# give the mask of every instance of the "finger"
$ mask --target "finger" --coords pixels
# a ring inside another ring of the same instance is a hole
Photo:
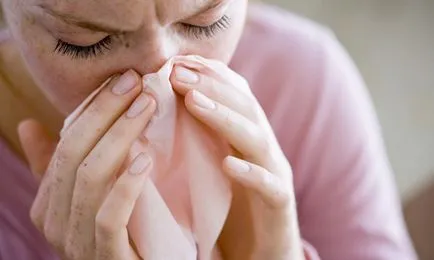
[[[44,233],[45,227],[46,217],[46,213],[48,208],[50,195],[50,186],[49,188],[50,183],[46,180],[48,179],[43,179],[39,187],[34,201],[30,210],[30,218],[34,226],[42,233]]]
[[[102,255],[111,256],[108,258],[96,258],[99,259],[133,259],[138,258],[130,244],[127,229],[127,225],[133,211],[134,205],[142,192],[152,167],[152,162],[150,157],[142,153],[137,156],[132,164],[126,172],[124,172],[115,184],[102,205],[96,217],[96,235],[97,255],[102,256]]]
[[[223,170],[231,177],[243,186],[251,190],[260,195],[264,202],[273,207],[286,207],[289,201],[289,197],[283,182],[275,175],[272,174],[262,167],[240,159],[228,155],[223,162]]]
[[[127,112],[114,123],[114,124],[100,140],[95,147],[83,161],[77,172],[76,182],[72,201],[69,231],[70,240],[80,240],[83,246],[92,246],[94,241],[95,217],[106,195],[106,192],[124,162],[129,151],[133,143],[143,131],[153,114],[156,108],[155,101],[148,94],[143,93],[136,99]]]
[[[247,85],[247,82],[238,82],[234,84],[226,82],[226,80],[221,80],[217,77],[181,66],[174,66],[174,72],[171,76],[174,90],[180,94],[185,95],[192,90],[196,90],[202,93],[208,97],[218,102],[247,117],[252,120],[255,120],[256,112],[252,105],[256,103],[255,99],[251,93],[247,93],[234,86]]]
[[[187,94],[185,101],[188,111],[200,121],[221,135],[238,151],[246,158],[252,162],[267,168],[273,165],[268,158],[272,158],[270,143],[266,138],[265,134],[257,124],[255,124],[240,114],[219,103],[214,101],[197,91],[193,90]]]
[[[45,130],[41,123],[33,119],[29,119],[21,122],[18,127],[18,131],[20,142],[32,172],[39,181],[45,173],[54,152],[56,146],[56,142],[50,138],[48,134]]]
[[[118,117],[125,111],[139,94],[141,90],[141,86],[139,77],[134,71],[128,71],[120,77],[115,77],[109,82],[86,108],[83,112],[69,128],[65,131],[53,157],[53,171],[52,182],[50,188],[50,198],[45,234],[53,240],[63,240],[66,233],[68,220],[70,215],[71,203],[77,170],[80,164],[90,151]]]
[[[242,76],[231,69],[226,64],[221,61],[213,59],[207,59],[201,56],[197,55],[190,55],[188,56],[178,56],[176,59],[174,64],[177,66],[181,66],[192,69],[196,71],[199,71],[216,79],[224,83],[232,84],[234,88],[246,93],[251,94],[251,92],[246,80]]]
[[[49,197],[49,181],[43,181],[42,178],[47,170],[52,155],[55,148],[55,143],[49,137],[42,125],[37,120],[29,119],[24,121],[19,124],[18,131],[20,141],[32,172],[34,174],[38,181],[41,181],[38,191],[30,211],[30,217],[34,225],[40,232],[44,231],[45,214],[48,207]]]

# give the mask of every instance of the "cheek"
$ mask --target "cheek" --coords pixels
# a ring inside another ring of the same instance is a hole
[[[10,23],[10,29],[23,55],[24,59],[35,82],[55,106],[64,114],[69,114],[94,90],[113,74],[122,72],[131,68],[135,69],[139,72],[147,73],[152,72],[144,68],[146,64],[160,64],[160,58],[169,58],[165,57],[155,58],[156,55],[148,55],[149,50],[130,48],[129,43],[125,43],[123,49],[112,56],[99,60],[92,59],[88,61],[78,60],[73,61],[68,57],[58,55],[53,53],[55,41],[50,34],[39,26],[35,25],[31,20],[15,16],[14,22]],[[192,41],[179,46],[180,53],[173,54],[197,54],[207,58],[216,59],[228,63],[232,56],[241,35],[244,24],[247,0],[235,0],[227,12],[231,19],[231,27],[218,35],[213,39],[208,41]],[[143,52],[142,56],[137,54]]]
[[[83,61],[71,61],[68,57],[64,57],[54,54],[50,51],[49,53],[43,51],[41,52],[37,45],[28,46],[22,48],[24,59],[31,74],[36,84],[60,112],[66,115],[70,113],[94,90],[106,80],[109,76],[100,72],[103,67],[97,65],[93,66],[90,64],[82,65]]]
[[[58,61],[53,56],[55,55],[43,55],[36,53],[28,53],[26,56],[26,61],[30,71],[36,83],[49,99],[62,113],[67,114],[71,113],[79,104],[86,97],[104,81],[94,77],[96,73],[89,67],[85,70],[80,66],[74,66],[74,64],[70,62]]]
[[[83,66],[76,64],[67,58],[54,55],[53,50],[54,39],[48,36],[48,33],[39,26],[36,26],[33,20],[29,19],[24,16],[20,16],[13,12],[9,15],[8,20],[9,29],[28,69],[36,84],[59,111],[65,114],[72,112],[75,107],[89,94],[108,77],[90,77],[96,73],[89,65]]]

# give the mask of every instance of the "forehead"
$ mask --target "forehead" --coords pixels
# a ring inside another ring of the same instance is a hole
[[[187,16],[193,12],[197,11],[213,2],[220,2],[217,0],[38,0],[38,5],[46,6],[56,11],[70,15],[73,17],[91,17],[95,19],[99,18],[104,20],[111,19],[116,20],[120,19],[125,20],[134,20],[131,22],[140,22],[147,17],[155,17],[163,23],[170,19],[184,18],[181,16]]]

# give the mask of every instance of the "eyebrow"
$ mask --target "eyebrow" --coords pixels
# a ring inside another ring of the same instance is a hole
[[[105,24],[96,22],[83,20],[66,13],[62,13],[57,11],[45,4],[37,5],[50,15],[62,20],[67,23],[81,28],[87,29],[92,31],[103,32],[110,34],[123,34],[123,33],[135,31],[134,29],[123,30],[118,28],[113,27]],[[200,9],[198,13],[205,12],[216,8],[221,5],[224,0],[210,0],[204,7]]]
[[[110,34],[121,34],[130,31],[134,31],[132,30],[124,30],[100,23],[96,22],[83,20],[66,13],[62,13],[55,10],[44,4],[41,4],[38,6],[42,9],[47,13],[52,16],[62,20],[63,21],[71,25],[72,25],[93,31],[102,32],[104,32]]]
[[[199,12],[205,12],[213,9],[218,7],[223,4],[221,3],[227,2],[224,0],[210,0],[204,7],[199,10]]]

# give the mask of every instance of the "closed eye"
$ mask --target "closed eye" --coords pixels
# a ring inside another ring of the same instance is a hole
[[[110,35],[100,41],[94,44],[86,46],[81,46],[69,43],[62,40],[58,39],[57,43],[54,49],[54,52],[66,56],[68,56],[74,59],[87,59],[97,57],[105,53],[111,49],[113,41]],[[192,37],[197,39],[210,38],[214,37],[217,33],[226,29],[230,28],[230,19],[226,14],[217,21],[210,25],[206,26],[201,26],[192,24],[184,23],[181,24],[184,31],[187,36]]]
[[[183,23],[184,29],[187,35],[198,39],[202,39],[203,37],[210,38],[214,37],[217,33],[224,30],[229,28],[230,26],[230,18],[226,15],[224,15],[224,16],[214,23],[210,25],[206,26],[201,26],[190,24]]]
[[[68,43],[63,41],[59,39],[55,48],[54,52],[67,56],[69,56],[74,59],[85,59],[95,57],[105,53],[111,49],[112,40],[112,36],[108,36],[98,42],[92,45],[86,46],[80,46]]]

